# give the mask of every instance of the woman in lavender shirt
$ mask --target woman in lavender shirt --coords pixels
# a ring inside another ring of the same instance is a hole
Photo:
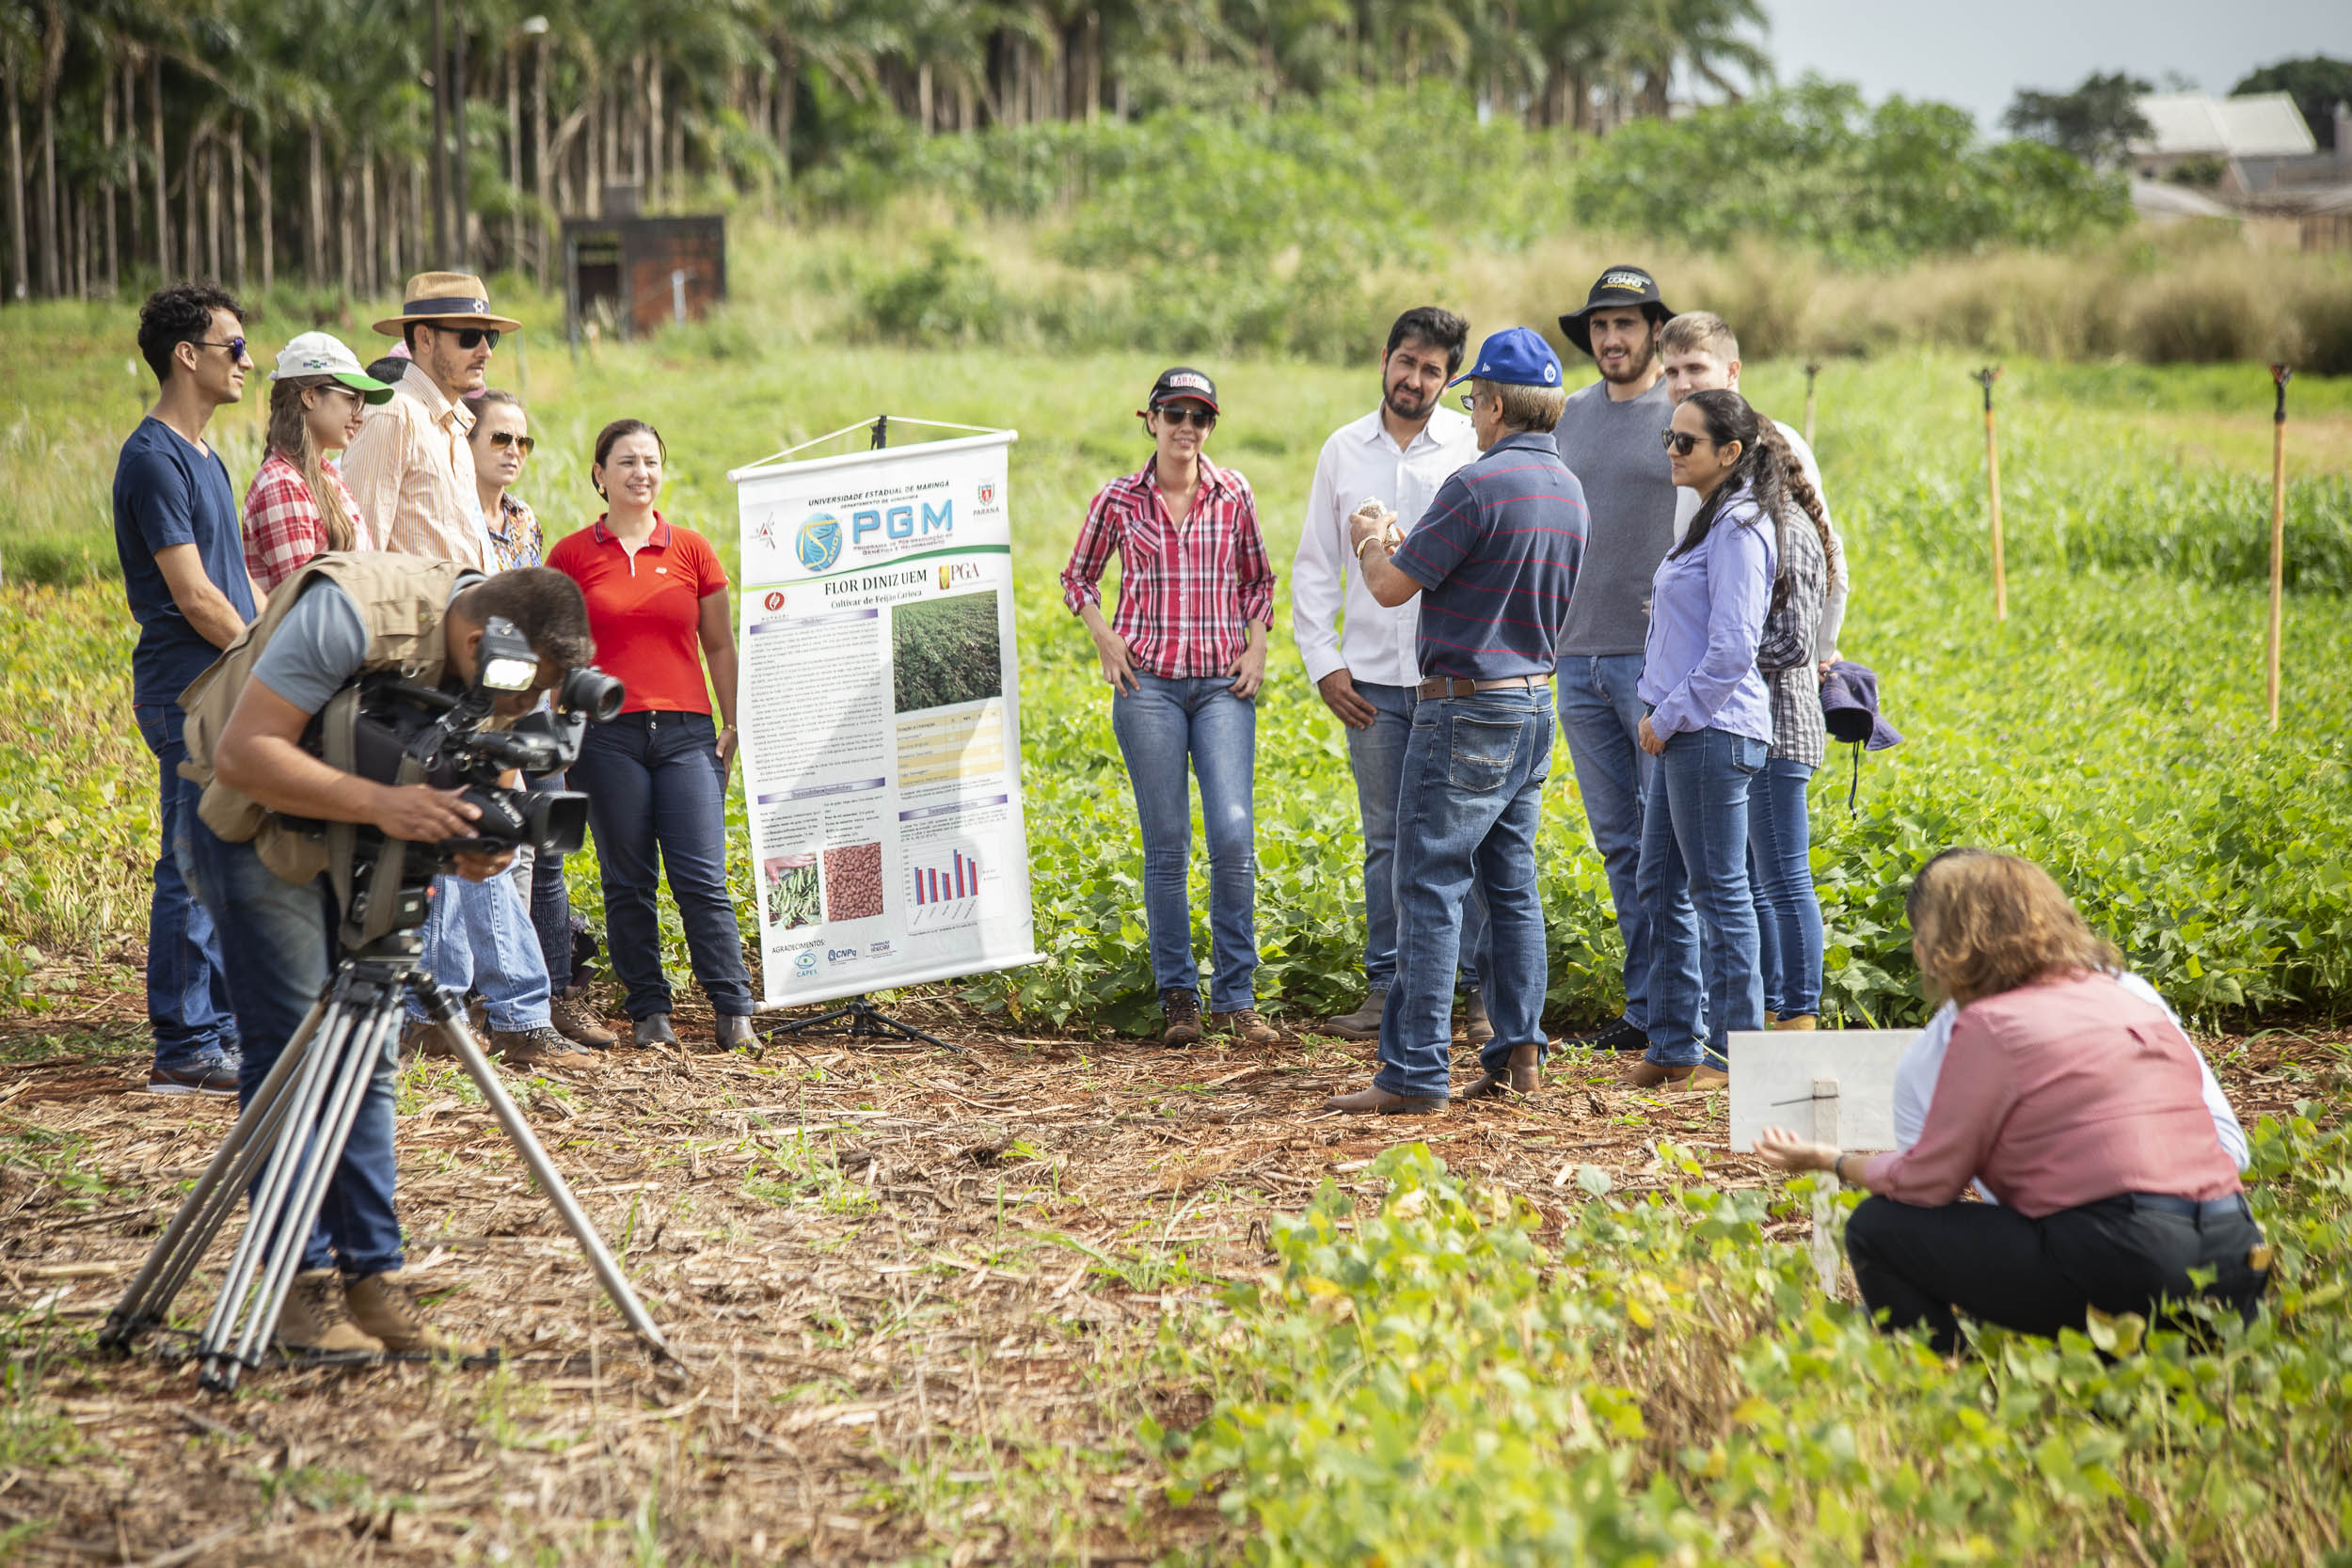
[[[1637,738],[1659,767],[1645,807],[1637,884],[1653,940],[1648,1051],[1623,1074],[1634,1087],[1725,1084],[1724,1049],[1727,1032],[1763,1026],[1759,934],[1746,864],[1750,789],[1766,761],[1773,733],[1769,692],[1756,659],[1777,571],[1776,520],[1790,506],[1788,477],[1796,466],[1778,432],[1734,391],[1695,392],[1677,409],[1665,438],[1675,483],[1699,493],[1701,508],[1654,577],[1640,697],[1648,710]]]

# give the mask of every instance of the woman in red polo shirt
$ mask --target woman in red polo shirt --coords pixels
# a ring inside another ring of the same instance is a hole
[[[620,420],[606,426],[596,439],[591,479],[609,508],[592,526],[564,538],[548,552],[547,564],[575,578],[586,598],[600,665],[628,688],[623,712],[611,723],[590,726],[570,783],[587,794],[606,906],[608,942],[637,1045],[674,1044],[671,990],[661,962],[656,896],[662,866],[682,917],[694,974],[716,1010],[720,1047],[751,1047],[753,999],[726,877],[723,791],[736,746],[737,657],[724,568],[707,539],[665,520],[656,508],[666,451],[657,431],[641,420]],[[711,689],[715,688],[721,724],[713,729]]]

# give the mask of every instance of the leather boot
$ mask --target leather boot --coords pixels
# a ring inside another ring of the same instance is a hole
[[[1464,1007],[1465,1032],[1466,1042],[1473,1048],[1482,1047],[1492,1039],[1494,1032],[1480,990],[1471,990],[1466,993]]]
[[[379,1338],[385,1350],[401,1354],[421,1352],[463,1357],[484,1355],[485,1346],[462,1340],[428,1323],[416,1299],[414,1290],[396,1270],[351,1280],[343,1291],[352,1314],[361,1328]]]
[[[1269,1047],[1280,1043],[1283,1037],[1280,1032],[1252,1007],[1223,1012],[1212,1011],[1209,1016],[1211,1026],[1231,1033],[1239,1043],[1261,1047]]]
[[[1523,1096],[1534,1093],[1540,1086],[1539,1048],[1532,1042],[1514,1047],[1504,1073],[1486,1072],[1466,1093],[1464,1098],[1480,1099],[1503,1095]]]
[[[386,1348],[382,1341],[357,1323],[347,1304],[344,1286],[336,1269],[328,1268],[296,1273],[281,1307],[274,1336],[279,1349],[296,1352],[381,1354]]]
[[[1322,1109],[1347,1115],[1377,1114],[1385,1116],[1441,1114],[1448,1108],[1448,1101],[1443,1098],[1401,1096],[1373,1086],[1359,1091],[1330,1097]]]
[[[1807,1013],[1782,1017],[1769,1023],[1768,1027],[1776,1030],[1813,1031],[1818,1028],[1818,1018],[1816,1014]]]
[[[1626,1086],[1646,1089],[1668,1087],[1690,1090],[1727,1085],[1729,1078],[1728,1072],[1704,1064],[1693,1066],[1667,1066],[1655,1063],[1644,1058],[1630,1064],[1620,1072],[1620,1083]]]
[[[716,1026],[717,1043],[722,1050],[757,1051],[762,1044],[754,1030],[752,1018],[747,1015],[722,1015],[717,1016]]]
[[[665,1012],[632,1021],[632,1045],[642,1048],[660,1046],[676,1047],[678,1042],[672,1027],[670,1015]]]
[[[1158,1042],[1167,1047],[1189,1046],[1200,1039],[1201,1033],[1200,1000],[1196,992],[1172,989],[1162,992],[1164,1024]]]
[[[1377,1040],[1388,996],[1387,990],[1368,991],[1362,1004],[1353,1012],[1328,1019],[1323,1026],[1323,1033],[1352,1040]]]

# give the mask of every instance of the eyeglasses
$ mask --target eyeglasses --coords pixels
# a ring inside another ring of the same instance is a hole
[[[1676,454],[1687,457],[1705,437],[1669,429],[1661,433],[1662,444],[1666,450]]]
[[[501,330],[476,327],[453,327],[426,323],[436,330],[453,336],[460,350],[469,352],[485,344],[494,351],[497,347],[501,336]]]
[[[535,445],[534,437],[507,431],[489,432],[486,438],[494,448],[502,449],[513,447],[516,449],[520,455],[527,458],[532,452]]]
[[[1477,404],[1477,395],[1473,393],[1464,393],[1459,398],[1460,405],[1467,411],[1474,412]]]
[[[241,336],[225,341],[218,341],[200,340],[190,341],[198,346],[208,346],[220,347],[230,352],[232,362],[246,358],[248,341]]]
[[[1188,422],[1205,431],[1213,427],[1216,420],[1216,412],[1204,408],[1187,407],[1172,404],[1163,404],[1154,411],[1173,428],[1181,428]]]

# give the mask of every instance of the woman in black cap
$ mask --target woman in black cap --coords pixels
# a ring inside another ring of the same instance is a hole
[[[1178,366],[1160,375],[1141,417],[1155,444],[1154,459],[1138,472],[1113,481],[1097,493],[1061,578],[1066,602],[1092,634],[1104,678],[1113,687],[1113,725],[1135,793],[1144,843],[1146,911],[1153,973],[1164,1013],[1163,1043],[1181,1046],[1200,1038],[1200,1017],[1187,886],[1191,841],[1187,760],[1199,781],[1211,864],[1212,1021],[1251,1045],[1272,1045],[1281,1037],[1254,1008],[1254,698],[1263,677],[1274,583],[1249,486],[1241,474],[1210,463],[1201,450],[1218,417],[1215,384],[1200,371]],[[1121,561],[1119,606],[1110,623],[1103,617],[1099,580],[1114,550]]]

